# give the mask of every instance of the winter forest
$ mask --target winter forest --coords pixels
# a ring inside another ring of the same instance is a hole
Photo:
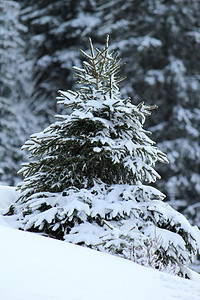
[[[55,238],[132,260],[142,265],[148,266],[184,277],[189,278],[186,267],[192,263],[191,268],[200,273],[199,251],[200,235],[196,226],[200,227],[200,23],[200,1],[194,0],[128,0],[124,1],[118,0],[0,0],[0,186],[17,186],[20,193],[19,199],[2,213],[15,219],[20,229],[36,232]]]

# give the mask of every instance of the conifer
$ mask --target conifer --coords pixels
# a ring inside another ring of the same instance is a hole
[[[118,75],[122,63],[115,52],[110,53],[108,43],[109,35],[102,50],[93,47],[93,43],[89,37],[90,53],[80,51],[84,57],[83,68],[74,67],[80,86],[77,91],[59,91],[58,103],[64,106],[67,111],[71,110],[70,114],[57,115],[57,121],[40,133],[33,134],[25,144],[23,149],[28,149],[32,159],[28,163],[24,164],[20,172],[25,176],[24,180],[18,187],[21,192],[20,197],[14,205],[10,207],[9,214],[18,214],[19,226],[22,230],[36,231],[49,236],[102,251],[108,252],[134,261],[183,276],[189,276],[186,266],[194,259],[197,249],[198,230],[190,225],[186,218],[162,201],[166,195],[148,184],[161,178],[154,168],[156,162],[168,163],[166,155],[158,149],[149,137],[150,132],[144,129],[143,125],[146,119],[157,106],[146,105],[142,102],[137,105],[133,105],[130,98],[120,99],[119,83],[122,79]]]

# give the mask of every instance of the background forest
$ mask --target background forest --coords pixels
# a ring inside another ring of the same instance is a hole
[[[7,185],[16,185],[21,179],[17,172],[20,168],[21,163],[27,159],[26,154],[19,149],[31,134],[40,130],[54,121],[54,115],[62,109],[57,107],[55,98],[57,89],[75,89],[76,83],[72,71],[72,65],[81,66],[82,58],[77,49],[88,49],[88,35],[92,38],[97,48],[102,48],[107,32],[110,36],[110,45],[112,49],[118,51],[125,64],[120,75],[126,74],[126,78],[121,85],[121,91],[124,97],[131,96],[135,105],[143,100],[149,104],[157,104],[159,108],[148,121],[146,128],[150,130],[160,149],[167,154],[170,163],[166,165],[157,164],[157,169],[162,178],[154,186],[167,195],[166,201],[176,209],[183,213],[192,224],[200,226],[200,138],[199,134],[200,116],[200,1],[194,0],[143,0],[112,1],[94,0],[31,0],[5,1],[0,0],[0,142],[0,184]]]

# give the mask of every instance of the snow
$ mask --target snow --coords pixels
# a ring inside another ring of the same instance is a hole
[[[139,300],[156,300],[162,298],[162,300],[200,300],[200,275],[191,271],[192,280],[183,279],[176,276],[141,266],[131,261],[65,242],[43,237],[33,233],[24,232],[11,228],[7,221],[7,217],[0,216],[0,238],[1,242],[0,253],[1,260],[0,277],[0,291],[1,299],[12,300],[43,300],[47,299],[62,300],[123,300],[121,299],[130,300],[134,299]],[[16,200],[17,194],[14,187],[0,186],[0,208],[4,208]]]
[[[18,193],[15,188],[15,187],[4,186],[0,186],[0,208],[6,208],[8,206],[17,199],[18,195]]]
[[[1,299],[12,300],[20,300],[22,299],[31,300],[35,299],[40,300],[48,299],[65,300],[88,300],[125,299],[154,300],[158,299],[167,300],[177,299],[182,300],[198,300],[200,296],[200,276],[195,275],[193,280],[187,280],[147,268],[126,260],[85,248],[26,232],[22,232],[15,229],[0,226],[0,235],[1,239],[0,256],[2,258],[0,276],[0,289]]]

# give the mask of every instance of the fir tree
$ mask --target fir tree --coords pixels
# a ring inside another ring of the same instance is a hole
[[[21,228],[25,230],[36,231],[66,241],[104,251],[130,259],[139,263],[180,275],[190,277],[186,267],[196,254],[197,246],[198,230],[190,225],[185,217],[161,201],[166,197],[158,190],[147,184],[154,182],[161,176],[154,169],[156,161],[167,162],[165,154],[159,150],[148,136],[150,132],[146,131],[143,127],[146,118],[156,106],[145,105],[143,102],[137,105],[132,104],[130,98],[121,99],[118,83],[123,79],[117,76],[121,65],[116,53],[109,53],[107,36],[105,46],[102,50],[94,49],[91,39],[89,39],[90,54],[81,51],[86,60],[83,64],[83,68],[74,67],[81,87],[76,91],[59,91],[58,103],[71,110],[71,115],[57,115],[58,121],[51,125],[40,133],[34,134],[25,144],[24,148],[30,151],[32,160],[23,166],[21,170],[25,178],[19,186],[22,194],[14,205],[10,207],[9,214],[17,214]]]

